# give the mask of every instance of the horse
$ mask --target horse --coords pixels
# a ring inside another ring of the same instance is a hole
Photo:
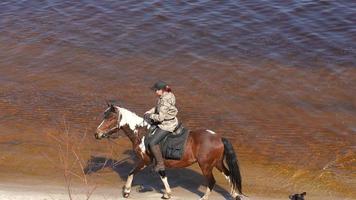
[[[230,194],[234,199],[239,200],[244,196],[242,192],[242,182],[239,165],[236,154],[230,141],[214,131],[206,129],[190,131],[189,135],[187,139],[184,152],[180,160],[164,160],[165,168],[182,168],[187,167],[197,162],[203,174],[207,181],[207,186],[206,191],[200,200],[208,200],[210,194],[216,182],[212,172],[215,167],[218,170],[223,174],[230,184],[231,188]],[[142,170],[153,162],[153,156],[145,147],[144,141],[150,126],[143,118],[125,108],[112,104],[108,104],[108,108],[104,112],[103,120],[97,128],[94,135],[96,139],[108,138],[121,130],[128,137],[132,144],[133,150],[138,158],[133,169],[129,173],[126,183],[123,187],[122,194],[124,198],[128,198],[130,194],[134,175]],[[172,192],[165,171],[158,171],[159,175],[164,185],[165,189],[162,199],[170,199]]]

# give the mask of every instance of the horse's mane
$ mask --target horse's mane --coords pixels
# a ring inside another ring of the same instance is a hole
[[[119,127],[121,127],[127,124],[131,128],[129,129],[134,130],[138,127],[149,126],[149,125],[143,118],[139,116],[135,113],[127,109],[122,107],[116,106],[116,107],[119,111],[121,115],[121,119],[120,122]]]

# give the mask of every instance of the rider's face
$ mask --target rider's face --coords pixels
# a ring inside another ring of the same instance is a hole
[[[160,90],[156,90],[155,92],[157,96],[161,96],[163,94],[163,90],[162,89]]]

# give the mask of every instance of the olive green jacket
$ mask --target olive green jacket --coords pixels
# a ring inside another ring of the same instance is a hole
[[[177,127],[178,123],[177,115],[178,111],[175,105],[176,101],[174,94],[171,92],[164,92],[160,97],[158,100],[157,105],[158,106],[154,107],[145,113],[151,113],[150,118],[156,122],[159,122],[158,127],[164,130],[168,131],[173,132],[176,127]]]

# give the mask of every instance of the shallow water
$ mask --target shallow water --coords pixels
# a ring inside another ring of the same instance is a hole
[[[356,85],[355,6],[354,1],[290,1],[228,1],[222,2],[199,1],[177,2],[149,1],[42,1],[24,1],[1,1],[0,6],[0,147],[5,153],[0,159],[4,169],[16,154],[20,147],[33,149],[23,151],[29,155],[22,158],[23,162],[38,154],[37,146],[47,148],[42,136],[66,123],[74,130],[86,130],[91,134],[101,119],[101,113],[105,108],[105,100],[115,100],[118,104],[140,114],[154,105],[155,97],[148,88],[156,80],[163,79],[170,83],[177,97],[180,119],[192,129],[207,128],[220,132],[232,140],[241,160],[247,163],[257,162],[264,166],[276,166],[275,171],[284,171],[295,181],[311,180],[349,195],[354,195],[351,185],[355,184],[356,107],[355,90]]]

